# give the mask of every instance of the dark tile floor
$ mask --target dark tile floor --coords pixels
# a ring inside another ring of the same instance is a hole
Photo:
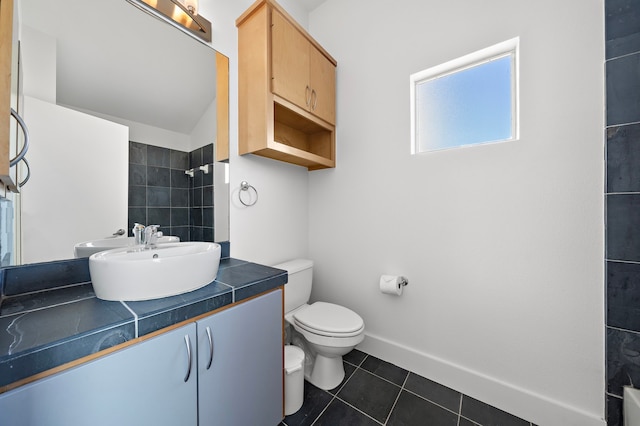
[[[324,391],[304,381],[305,394],[303,406],[299,411],[285,418],[279,426],[341,426],[377,426],[381,425],[402,426],[534,426],[529,422],[519,418],[408,371],[355,349],[344,357],[345,379],[336,389]]]

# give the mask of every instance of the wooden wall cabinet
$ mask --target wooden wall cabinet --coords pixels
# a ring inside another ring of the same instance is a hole
[[[251,153],[303,166],[311,170],[335,167],[335,116],[336,62],[322,47],[273,0],[258,0],[237,21],[239,44],[239,155]]]

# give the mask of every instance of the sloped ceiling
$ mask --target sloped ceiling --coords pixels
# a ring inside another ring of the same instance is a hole
[[[205,109],[215,98],[215,53],[213,49],[137,8],[123,0],[20,0],[20,18],[22,24],[36,29],[57,39],[57,104],[98,112],[189,135]]]

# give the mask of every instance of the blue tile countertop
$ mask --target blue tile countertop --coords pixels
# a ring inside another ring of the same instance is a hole
[[[33,375],[197,316],[283,285],[288,281],[286,271],[231,258],[222,259],[216,280],[202,288],[182,295],[147,301],[131,302],[114,302],[97,299],[90,282],[88,259],[84,258],[0,269],[0,388]]]

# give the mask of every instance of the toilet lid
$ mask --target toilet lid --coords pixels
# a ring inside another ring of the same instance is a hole
[[[359,334],[364,329],[364,323],[361,317],[357,314],[349,309],[342,306],[324,302],[317,302],[294,314],[294,319],[297,325],[313,333],[330,336],[349,337]]]

